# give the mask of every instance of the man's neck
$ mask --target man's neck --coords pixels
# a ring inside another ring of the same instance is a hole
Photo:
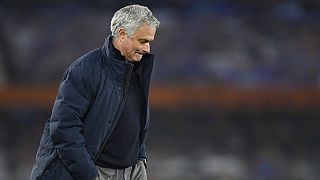
[[[112,42],[114,47],[118,50],[119,50],[119,51],[123,57],[123,55],[121,51],[121,46],[119,41],[120,40],[115,37],[113,37]]]

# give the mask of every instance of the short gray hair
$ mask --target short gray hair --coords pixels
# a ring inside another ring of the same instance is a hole
[[[122,8],[115,12],[114,16],[112,18],[110,27],[113,36],[118,37],[118,33],[117,33],[120,28],[124,28],[125,32],[130,38],[142,24],[145,23],[154,28],[158,28],[160,24],[160,22],[154,17],[152,13],[147,7],[139,5],[129,5]]]

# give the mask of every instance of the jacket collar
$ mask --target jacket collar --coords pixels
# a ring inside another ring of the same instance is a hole
[[[124,56],[122,56],[120,51],[114,47],[113,42],[112,42],[114,38],[113,36],[109,36],[105,41],[106,41],[107,44],[108,42],[108,50],[107,48],[109,56],[115,58],[116,60],[125,61],[126,61]]]
[[[125,60],[124,56],[121,55],[120,51],[115,48],[112,42],[112,41],[114,37],[110,35],[105,39],[105,42],[101,49],[106,59],[107,67],[108,65],[110,66],[115,78],[118,82],[124,80],[126,75],[129,70],[133,68],[133,64]],[[152,54],[146,53],[148,54],[144,54],[142,58],[139,62],[134,65],[136,71],[142,78],[141,80],[144,82],[149,82],[150,80],[153,65],[154,55]]]

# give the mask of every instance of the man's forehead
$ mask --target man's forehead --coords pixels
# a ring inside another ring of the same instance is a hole
[[[156,28],[151,27],[151,26],[146,25],[144,26],[140,26],[137,30],[133,35],[136,39],[141,40],[145,40],[152,41],[154,38],[156,32]]]

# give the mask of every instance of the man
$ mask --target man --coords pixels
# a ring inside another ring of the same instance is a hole
[[[58,94],[53,107],[50,119],[46,122],[36,157],[36,163],[31,174],[31,179],[60,180],[95,180],[117,179],[143,180],[147,179],[146,172],[146,153],[145,140],[149,122],[148,94],[150,78],[153,64],[153,56],[150,52],[150,42],[154,40],[155,33],[160,23],[148,8],[140,5],[129,5],[118,10],[114,15],[111,21],[111,29],[112,35],[107,38],[104,45],[99,49],[94,50],[76,60],[65,72],[59,88]]]

